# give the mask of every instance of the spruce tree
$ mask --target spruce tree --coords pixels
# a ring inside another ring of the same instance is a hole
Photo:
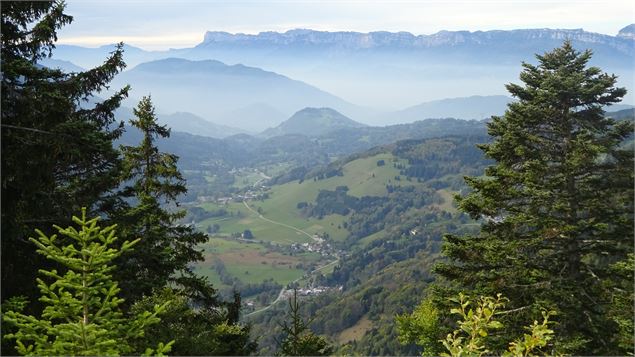
[[[143,338],[137,345],[152,345],[167,337],[174,338],[174,352],[183,355],[243,355],[255,351],[256,345],[249,337],[250,328],[239,324],[240,299],[229,303],[220,301],[214,288],[207,280],[192,273],[191,264],[204,259],[198,245],[207,241],[207,235],[195,231],[193,227],[180,225],[179,220],[185,216],[185,211],[178,209],[177,197],[186,192],[185,181],[177,168],[178,156],[158,151],[156,140],[169,137],[170,131],[167,127],[158,124],[150,97],[144,97],[133,111],[136,118],[130,121],[134,130],[140,130],[143,141],[137,146],[122,146],[123,164],[122,179],[125,184],[124,195],[129,198],[130,206],[120,211],[116,220],[121,225],[122,236],[140,240],[134,252],[120,258],[116,275],[121,282],[122,294],[133,303],[132,312],[159,302],[172,301],[174,305],[168,308],[164,323],[150,328],[151,333]]]
[[[34,298],[39,292],[34,282],[39,267],[55,264],[37,255],[26,238],[37,227],[50,227],[54,224],[70,223],[69,218],[82,207],[88,207],[91,212],[107,215],[119,201],[113,191],[119,186],[119,153],[111,144],[121,133],[121,128],[114,124],[113,112],[127,95],[128,87],[117,91],[110,97],[102,101],[92,96],[106,87],[115,75],[124,68],[122,45],[117,46],[101,66],[79,73],[68,73],[40,66],[38,62],[50,56],[55,46],[57,30],[71,22],[73,18],[64,13],[65,4],[61,1],[3,1],[1,8],[1,85],[2,219],[1,229],[2,243],[2,300],[21,295]],[[26,308],[34,313],[37,309],[37,299],[30,299],[33,304]]]
[[[153,312],[144,310],[133,316],[125,316],[119,308],[123,300],[118,297],[119,289],[111,274],[113,268],[112,261],[123,253],[130,250],[138,241],[124,241],[117,250],[115,243],[117,239],[114,225],[102,229],[98,224],[99,218],[87,219],[85,207],[80,217],[73,217],[73,221],[78,227],[69,226],[68,228],[54,227],[60,235],[55,234],[50,237],[37,229],[38,237],[28,239],[37,246],[37,252],[45,257],[58,263],[64,270],[41,270],[44,279],[37,279],[41,295],[40,299],[45,305],[41,318],[19,312],[4,309],[3,319],[15,328],[16,332],[4,336],[8,339],[16,339],[16,351],[23,355],[124,355],[134,353],[133,344],[135,340],[141,338],[148,327],[159,322],[158,314],[165,310],[166,304],[153,306]],[[156,351],[144,348],[142,352],[162,354],[169,351],[171,344],[158,343]]]
[[[134,110],[135,119],[131,120],[132,128],[141,131],[142,140],[139,146],[122,146],[123,160],[122,180],[127,184],[123,194],[131,200],[131,206],[120,212],[118,218],[122,231],[122,236],[133,238],[141,238],[137,249],[119,262],[118,276],[125,294],[132,301],[152,294],[153,289],[161,289],[169,283],[176,283],[209,304],[217,303],[215,291],[204,281],[193,274],[189,266],[194,262],[202,261],[203,257],[198,245],[207,241],[207,236],[189,227],[178,224],[178,220],[185,216],[185,211],[178,209],[177,197],[186,192],[185,181],[177,167],[178,157],[172,154],[159,152],[156,143],[157,139],[169,137],[170,131],[167,127],[158,125],[150,97],[144,97]]]
[[[599,354],[624,353],[615,342],[617,326],[608,313],[614,292],[611,288],[611,263],[625,259],[628,252],[633,252],[633,152],[621,149],[622,142],[633,133],[632,122],[617,122],[604,116],[603,107],[620,101],[627,91],[616,86],[616,76],[603,73],[599,68],[586,66],[592,55],[590,51],[579,52],[567,41],[563,46],[537,57],[538,65],[524,63],[520,78],[523,84],[508,84],[507,89],[518,101],[510,104],[503,117],[494,117],[488,127],[493,143],[479,146],[496,164],[487,168],[485,177],[467,177],[466,181],[473,191],[463,197],[457,197],[460,209],[483,222],[479,235],[446,236],[443,251],[450,260],[436,267],[436,271],[454,283],[458,289],[469,289],[483,295],[503,294],[511,300],[508,307],[517,313],[506,315],[504,336],[522,335],[522,322],[539,315],[540,310],[557,310],[556,345],[568,352],[583,354]]]

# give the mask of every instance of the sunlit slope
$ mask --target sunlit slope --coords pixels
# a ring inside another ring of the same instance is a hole
[[[251,210],[243,203],[237,202],[231,203],[226,206],[221,206],[214,204],[202,204],[205,209],[216,209],[222,207],[233,213],[233,216],[207,220],[200,222],[200,226],[204,231],[208,225],[219,224],[221,234],[229,234],[243,231],[247,229],[251,230],[257,240],[270,241],[285,244],[311,242],[310,235],[317,234],[321,235],[325,233],[335,240],[343,240],[349,233],[342,227],[345,217],[338,215],[329,215],[320,220],[314,217],[303,217],[297,206],[299,202],[314,202],[320,190],[334,190],[339,186],[345,186],[349,188],[348,194],[358,197],[367,196],[386,196],[386,185],[395,184],[395,176],[399,176],[399,170],[393,166],[395,158],[391,153],[382,153],[373,156],[357,159],[350,162],[342,167],[342,176],[335,176],[319,180],[309,179],[301,182],[295,181],[280,185],[273,186],[269,192],[270,197],[262,201],[248,201],[247,204]],[[377,166],[380,160],[384,161],[384,166]]]

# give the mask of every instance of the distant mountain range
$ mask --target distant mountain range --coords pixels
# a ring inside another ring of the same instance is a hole
[[[357,128],[367,126],[349,118],[330,108],[306,108],[297,112],[287,120],[276,127],[265,130],[260,136],[271,137],[290,134],[301,134],[310,137],[317,137],[342,128]]]
[[[283,32],[264,32],[253,35],[211,31],[206,33],[203,42],[194,47],[164,51],[146,51],[133,46],[125,46],[125,59],[131,69],[118,76],[131,81],[134,96],[151,92],[162,100],[156,104],[166,107],[165,112],[186,111],[221,124],[239,127],[256,132],[277,125],[295,112],[305,107],[330,107],[357,121],[384,125],[395,121],[380,122],[381,112],[390,113],[398,109],[445,98],[506,95],[505,83],[517,83],[522,61],[535,63],[534,54],[539,54],[561,45],[565,39],[570,39],[576,48],[593,50],[592,64],[619,76],[619,84],[628,88],[626,103],[635,103],[635,25],[628,25],[613,36],[589,32],[579,29],[523,29],[507,31],[441,31],[431,35],[416,35],[406,32],[330,32],[300,29]],[[60,44],[54,52],[54,59],[69,61],[78,66],[87,68],[100,64],[114,47],[85,48]],[[414,108],[399,114],[408,120],[421,118]],[[473,117],[480,117],[481,111],[473,110]],[[439,116],[456,116],[448,113]]]
[[[623,28],[618,32],[617,36],[620,37],[630,39],[635,39],[635,24],[631,24]]]
[[[450,136],[475,137],[487,135],[486,120],[464,120],[448,118],[423,120],[407,124],[391,125],[383,127],[354,125],[328,131],[321,135],[307,135],[291,133],[268,137],[239,134],[220,138],[181,132],[183,122],[179,121],[181,126],[173,125],[170,138],[157,140],[160,150],[174,153],[180,157],[179,165],[184,169],[195,169],[199,170],[203,167],[215,168],[222,167],[228,168],[270,163],[290,162],[294,165],[309,168],[315,165],[327,165],[333,158],[342,157],[398,141],[427,138],[438,138]],[[143,137],[139,131],[129,127],[118,142],[125,145],[137,145]],[[633,108],[607,112],[607,115],[619,120],[633,120]],[[129,119],[131,109],[125,107],[119,109],[116,115],[118,120]],[[319,118],[319,114],[309,116]],[[160,123],[166,123],[161,118]],[[189,114],[181,117],[188,118]]]
[[[220,31],[209,31],[205,33],[203,42],[191,48],[173,49],[166,51],[146,51],[140,48],[128,45],[124,46],[129,66],[134,66],[140,63],[162,58],[175,57],[191,59],[201,59],[202,53],[206,59],[216,59],[229,63],[245,63],[272,60],[279,54],[286,53],[298,59],[303,59],[302,53],[317,52],[328,55],[332,58],[350,54],[350,52],[363,52],[367,56],[373,51],[425,51],[429,54],[441,54],[445,61],[481,63],[485,59],[496,58],[498,62],[510,60],[509,64],[516,65],[518,60],[528,60],[535,53],[544,51],[560,45],[564,39],[571,39],[576,47],[593,49],[600,60],[631,66],[630,60],[635,54],[635,23],[622,28],[615,36],[584,31],[583,29],[532,29],[477,31],[442,31],[429,35],[417,35],[407,32],[394,32],[380,31],[365,33],[346,31],[333,32],[304,29],[297,29],[284,32],[262,32],[254,35],[238,33],[234,34]],[[99,64],[115,45],[109,45],[92,48],[69,45],[58,45],[54,53],[55,58],[65,59],[84,67],[90,67]],[[479,53],[480,56],[459,56],[467,52]],[[315,58],[313,62],[321,62],[325,58]],[[430,58],[414,59],[426,61]],[[395,54],[403,56],[403,52]]]
[[[402,107],[433,99],[476,95],[505,94],[504,84],[517,80],[521,61],[535,62],[534,54],[544,52],[561,45],[565,39],[570,39],[577,49],[591,49],[595,52],[591,63],[617,74],[632,88],[633,66],[635,59],[635,40],[627,35],[632,31],[627,27],[616,36],[588,32],[581,29],[523,29],[508,31],[443,31],[430,35],[416,35],[406,32],[330,32],[301,29],[284,32],[263,32],[256,35],[207,32],[202,43],[191,49],[183,51],[182,55],[198,58],[214,58],[229,63],[240,63],[270,69],[305,81],[357,104]]]
[[[178,58],[169,58],[141,64],[117,76],[113,82],[114,88],[130,84],[132,88],[131,93],[132,100],[138,100],[141,96],[151,94],[153,101],[161,112],[185,111],[194,113],[215,123],[231,126],[253,132],[257,132],[276,125],[299,109],[310,106],[323,106],[333,108],[353,116],[359,112],[358,107],[324,91],[300,81],[293,80],[280,74],[242,65],[229,65],[213,60],[192,61]]]
[[[407,32],[389,32],[383,31],[364,33],[345,31],[336,32],[318,31],[307,29],[295,29],[283,33],[275,32],[262,32],[256,35],[209,31],[205,34],[203,42],[195,47],[196,49],[217,48],[222,46],[233,47],[262,48],[290,51],[295,47],[314,47],[322,51],[326,49],[333,51],[350,50],[387,49],[428,50],[437,48],[486,47],[499,49],[499,52],[508,52],[512,48],[521,49],[534,47],[538,44],[556,45],[566,38],[576,42],[588,44],[594,47],[605,46],[631,57],[635,51],[633,44],[630,40],[633,33],[633,25],[629,25],[620,31],[617,36],[588,32],[581,29],[523,29],[507,31],[496,30],[490,31],[441,31],[431,35],[417,35]]]
[[[65,72],[80,72],[85,71],[85,69],[69,61],[50,58],[45,58],[38,62],[38,63],[43,66],[54,69],[59,69]]]
[[[191,113],[185,112],[176,112],[168,115],[158,115],[159,122],[168,126],[176,131],[184,132],[196,135],[206,136],[214,138],[222,138],[238,134],[249,133],[249,132],[241,129],[213,123]]]
[[[248,131],[235,128],[214,123],[189,112],[177,112],[169,114],[158,113],[157,117],[159,124],[168,126],[172,132],[180,132],[189,134],[214,138],[223,138],[235,135],[249,133]],[[117,121],[122,121],[129,125],[128,121],[134,117],[133,111],[131,107],[122,106],[115,111],[115,117]]]
[[[502,115],[505,111],[508,104],[514,100],[506,96],[498,95],[496,96],[474,96],[458,98],[451,98],[427,102],[398,111],[383,114],[374,120],[378,123],[384,124],[390,124],[409,123],[430,118],[446,118],[477,119],[477,120],[489,118],[493,115]]]
[[[442,118],[453,118],[462,121],[489,119],[493,115],[502,115],[510,102],[515,100],[505,96],[474,96],[462,98],[452,98],[428,102],[399,111],[384,114],[370,121],[378,126],[370,126],[353,120],[331,108],[305,108],[295,113],[275,127],[269,128],[257,135],[255,130],[247,130],[215,123],[188,112],[177,112],[170,114],[158,113],[159,124],[168,125],[173,131],[214,138],[225,138],[232,137],[233,141],[245,139],[250,144],[253,140],[252,134],[260,138],[270,138],[288,135],[300,135],[311,138],[332,136],[336,133],[354,133],[355,138],[375,135],[393,130],[399,133],[395,138],[404,139],[409,138],[408,129],[402,129],[413,123],[428,121],[425,125],[426,130],[432,130],[428,135],[435,133],[440,129],[433,124]],[[617,104],[604,108],[610,115],[625,116],[632,116],[633,105]],[[247,114],[260,112],[266,114],[270,108],[266,105],[256,104],[251,107],[245,108],[243,113],[235,112],[235,117],[243,117]],[[116,119],[126,121],[133,117],[132,108],[123,106],[116,111]],[[442,120],[441,122],[454,125],[456,121]],[[276,117],[283,115],[280,113],[274,112]],[[420,129],[421,125],[415,127]]]

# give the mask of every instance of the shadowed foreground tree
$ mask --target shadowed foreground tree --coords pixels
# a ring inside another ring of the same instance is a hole
[[[132,316],[124,316],[119,307],[123,300],[118,297],[120,289],[111,276],[113,268],[112,261],[123,253],[130,250],[139,240],[122,242],[120,249],[115,248],[116,237],[114,225],[102,229],[97,225],[99,218],[86,219],[86,209],[83,208],[81,217],[73,217],[73,221],[78,227],[69,226],[68,228],[54,227],[60,235],[55,234],[50,237],[37,229],[38,239],[30,238],[31,242],[37,246],[37,252],[45,257],[58,263],[63,267],[63,271],[54,270],[40,270],[45,279],[37,279],[41,295],[40,299],[45,305],[41,318],[15,311],[7,311],[5,306],[3,319],[17,331],[4,337],[16,340],[16,351],[23,355],[129,355],[135,353],[132,343],[144,335],[144,330],[160,321],[157,315],[165,310],[167,303],[151,307],[152,313],[145,309]],[[156,351],[145,347],[140,352],[147,354],[162,354],[168,352],[172,342],[166,344],[158,342]],[[24,305],[14,299],[9,305],[13,307],[19,307]],[[68,238],[72,244],[66,243],[62,237]]]
[[[116,217],[122,228],[122,236],[132,239],[139,238],[136,250],[118,260],[117,276],[122,282],[122,291],[131,302],[138,302],[132,307],[134,311],[171,301],[161,325],[150,327],[151,332],[138,345],[152,345],[166,338],[174,338],[173,352],[180,355],[245,355],[254,351],[257,344],[249,339],[250,327],[241,325],[238,320],[241,306],[239,295],[234,302],[221,302],[215,290],[207,280],[194,274],[191,269],[192,263],[204,260],[198,245],[207,241],[207,235],[195,231],[193,227],[180,225],[177,221],[185,216],[185,211],[178,209],[177,197],[186,192],[185,182],[177,167],[178,156],[158,151],[156,140],[169,137],[169,129],[158,124],[150,97],[144,97],[133,111],[137,119],[131,120],[132,128],[141,132],[143,141],[137,146],[123,146],[123,179],[127,186],[123,193],[131,199],[130,205]]]
[[[36,227],[44,227],[45,233],[51,233],[50,226],[70,224],[69,218],[82,207],[88,207],[90,214],[107,214],[118,201],[113,191],[119,186],[119,152],[111,144],[121,133],[122,128],[114,125],[113,112],[127,95],[128,87],[115,92],[110,98],[95,103],[92,95],[104,89],[117,73],[124,68],[122,44],[117,47],[101,66],[81,73],[65,73],[60,70],[43,67],[37,63],[52,54],[57,30],[73,20],[64,13],[64,3],[60,1],[3,1],[1,7],[1,75],[2,215],[1,233],[2,239],[2,300],[21,295],[30,297],[32,304],[26,309],[35,313],[38,309],[36,278],[38,267],[50,267],[52,263],[36,254],[27,238]]]
[[[496,160],[496,164],[487,168],[485,177],[467,177],[466,181],[473,191],[466,196],[457,198],[460,209],[483,222],[481,232],[474,236],[447,236],[443,251],[450,260],[437,266],[435,270],[461,289],[469,289],[478,294],[492,296],[499,292],[510,299],[508,307],[518,313],[506,315],[500,335],[515,338],[522,334],[522,323],[540,316],[540,310],[557,311],[556,344],[560,351],[578,354],[624,354],[633,350],[624,350],[617,342],[619,326],[609,312],[615,295],[625,280],[613,281],[611,264],[625,259],[633,249],[633,152],[620,148],[625,139],[634,133],[632,123],[605,117],[603,107],[620,101],[627,90],[615,86],[617,77],[602,72],[599,68],[587,66],[592,52],[577,52],[567,40],[563,46],[538,57],[538,65],[524,63],[520,78],[523,85],[509,84],[506,89],[519,100],[511,104],[503,117],[494,117],[488,128],[494,142],[480,146],[488,157]]]
[[[190,266],[193,262],[202,261],[203,257],[198,245],[207,241],[207,235],[196,231],[191,227],[178,224],[178,220],[185,216],[185,211],[178,209],[177,197],[186,192],[185,181],[177,167],[178,156],[172,154],[159,152],[156,143],[157,139],[169,137],[170,132],[168,128],[158,124],[152,103],[149,97],[144,97],[133,111],[137,119],[131,120],[132,130],[141,131],[142,141],[138,146],[122,146],[123,160],[122,181],[127,185],[123,195],[131,199],[131,206],[118,213],[117,221],[121,227],[121,236],[133,238],[141,238],[136,250],[119,261],[118,277],[126,297],[135,300],[152,294],[153,289],[161,289],[169,283],[175,283],[210,304],[217,304],[215,291],[203,280],[192,273]]]
[[[171,354],[182,356],[209,356],[213,355],[226,356],[234,355],[241,356],[249,355],[255,351],[258,344],[250,340],[250,327],[239,325],[239,310],[241,306],[239,298],[235,301],[223,307],[213,306],[203,306],[192,308],[190,299],[174,289],[170,288],[163,288],[152,295],[141,299],[132,306],[131,311],[135,314],[150,309],[154,306],[163,304],[169,301],[167,308],[160,316],[162,323],[149,327],[144,337],[135,342],[141,352],[145,346],[153,346],[162,341],[173,339]]]

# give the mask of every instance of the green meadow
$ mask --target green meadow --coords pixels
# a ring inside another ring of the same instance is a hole
[[[395,180],[395,176],[399,176],[399,170],[392,165],[397,161],[391,153],[383,153],[369,157],[356,159],[343,166],[343,176],[336,176],[320,180],[309,179],[302,182],[295,181],[271,187],[268,192],[270,198],[245,202],[231,202],[225,205],[209,202],[197,205],[207,210],[224,209],[228,212],[227,216],[210,218],[197,223],[198,228],[205,232],[209,226],[217,224],[220,228],[205,246],[206,262],[196,267],[199,273],[208,277],[212,282],[222,285],[214,267],[214,262],[220,259],[224,263],[228,273],[246,283],[258,283],[270,278],[280,283],[288,283],[301,277],[306,271],[298,267],[299,263],[317,262],[319,258],[311,255],[305,256],[290,256],[272,252],[260,242],[269,242],[279,245],[289,245],[295,243],[311,243],[313,234],[322,235],[326,233],[332,239],[339,242],[348,236],[348,232],[343,226],[346,217],[334,214],[318,219],[314,217],[304,217],[296,206],[300,202],[314,202],[320,190],[333,190],[340,185],[349,187],[348,194],[359,197],[367,195],[382,196],[387,194],[386,185],[418,185],[416,181]],[[436,205],[443,210],[456,211],[452,204],[452,192],[444,189],[437,192],[443,201]],[[232,234],[244,232],[249,229],[253,235],[254,243],[247,243],[230,238]],[[246,184],[256,182],[263,177],[254,172],[245,172],[238,180]],[[387,232],[381,231],[359,240],[359,245],[365,245],[383,236]],[[384,160],[385,165],[381,166],[376,165],[379,160]],[[334,267],[330,267],[322,273],[327,273]],[[274,172],[278,167],[268,169]]]

